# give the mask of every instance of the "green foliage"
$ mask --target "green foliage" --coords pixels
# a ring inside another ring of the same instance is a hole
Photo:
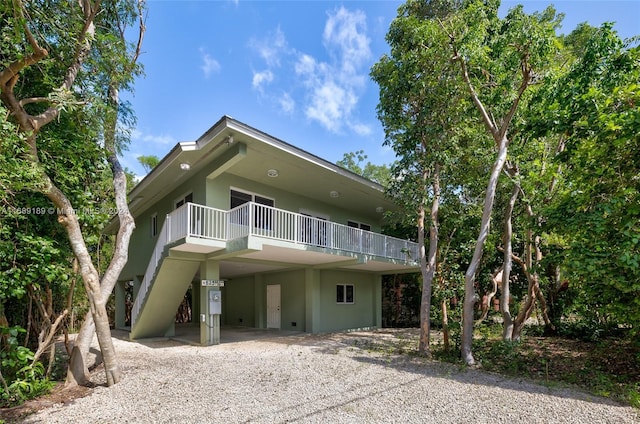
[[[640,350],[622,335],[616,334],[602,334],[598,341],[586,341],[556,337],[537,337],[535,333],[541,333],[542,329],[535,327],[526,327],[526,336],[518,342],[505,342],[502,338],[502,327],[497,324],[487,324],[480,327],[478,331],[479,335],[474,341],[474,353],[481,365],[482,369],[505,375],[539,381],[549,385],[570,384],[600,396],[616,399],[636,407],[640,407],[640,387],[639,380]],[[444,350],[439,344],[432,349],[434,358],[456,364],[460,364],[459,350]]]
[[[364,150],[360,150],[356,152],[345,153],[342,160],[338,161],[336,164],[346,169],[372,181],[376,182],[382,185],[387,185],[390,178],[390,168],[386,165],[377,165],[367,162],[362,168],[361,164],[367,159],[367,155],[364,152]]]
[[[157,166],[160,161],[160,160],[157,156],[153,155],[147,155],[149,156],[141,155],[143,156],[138,156],[137,161],[142,165],[146,172],[150,172],[151,171]]]
[[[640,320],[640,178],[640,86],[640,49],[626,47],[608,24],[598,29],[588,30],[582,27],[575,49],[583,54],[543,97],[543,108],[547,111],[543,118],[546,123],[539,128],[550,134],[559,134],[566,142],[566,150],[556,158],[563,170],[563,183],[556,200],[548,205],[546,229],[562,236],[566,241],[556,256],[563,264],[572,289],[577,292],[576,301],[586,306],[601,324],[618,323],[632,326],[635,333],[640,334],[637,324]]]
[[[103,227],[115,213],[111,170],[107,160],[106,139],[115,140],[114,150],[119,152],[126,147],[129,129],[135,120],[127,104],[114,104],[110,89],[129,90],[135,76],[141,73],[141,67],[130,60],[134,47],[120,36],[138,16],[137,2],[126,0],[102,3],[95,19],[95,34],[91,36],[91,47],[88,57],[84,60],[70,89],[62,88],[78,51],[78,37],[84,25],[82,6],[76,2],[56,1],[43,2],[26,0],[22,2],[3,2],[0,8],[0,70],[33,52],[24,29],[29,29],[37,41],[49,54],[33,65],[20,69],[19,84],[3,86],[3,100],[10,98],[9,93],[24,104],[25,111],[33,116],[55,107],[61,113],[33,134],[26,128],[19,128],[16,110],[12,115],[5,108],[15,105],[9,101],[0,107],[0,256],[0,319],[25,326],[28,319],[37,332],[42,321],[37,315],[38,308],[31,308],[33,316],[27,317],[27,292],[32,300],[53,308],[53,315],[64,307],[74,275],[72,265],[73,256],[67,235],[57,221],[58,212],[77,215],[84,240],[99,272],[106,270],[110,240],[102,234]],[[58,211],[42,193],[44,174],[64,193],[71,203],[73,210]],[[84,289],[80,284],[73,298],[80,301],[74,306],[77,316],[82,316],[88,301],[80,297]],[[27,146],[26,138],[34,135],[32,146]],[[29,335],[29,346],[33,345],[33,335]],[[112,125],[116,112],[119,122]],[[24,19],[20,13],[18,7],[23,7]]]
[[[43,377],[44,369],[41,363],[32,364],[34,356],[33,352],[19,343],[18,336],[26,331],[19,327],[0,327],[0,364],[2,368],[2,375],[7,385],[0,385],[0,407],[8,407],[20,404],[27,400],[41,395],[47,392],[53,387],[53,383]]]

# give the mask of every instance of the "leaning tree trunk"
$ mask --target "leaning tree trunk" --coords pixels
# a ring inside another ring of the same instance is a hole
[[[112,385],[118,382],[120,378],[120,369],[117,363],[110,328],[106,305],[106,301],[101,297],[99,275],[93,263],[85,243],[77,216],[72,211],[72,206],[67,198],[50,180],[47,175],[41,176],[46,184],[44,192],[59,210],[58,221],[65,228],[73,251],[78,261],[80,271],[89,301],[91,313],[96,327],[96,333],[104,361],[107,384]]]
[[[430,237],[428,258],[425,257],[424,236],[424,220],[425,216],[424,205],[421,205],[419,217],[419,237],[419,241],[421,252],[421,269],[423,281],[420,316],[420,327],[419,354],[426,356],[430,356],[429,346],[430,344],[430,317],[432,286],[435,274],[438,243],[438,217],[440,192],[439,167],[436,163],[434,171],[432,183],[433,193],[433,198],[430,216]]]
[[[476,243],[473,256],[465,274],[465,294],[463,306],[463,322],[461,352],[462,358],[467,365],[475,365],[475,360],[472,353],[472,347],[474,323],[474,307],[476,300],[476,296],[474,288],[475,277],[482,257],[484,244],[488,236],[491,216],[498,179],[507,157],[507,151],[508,141],[506,135],[500,142],[497,156],[493,166],[485,196],[480,231]]]
[[[499,270],[498,272],[492,274],[491,282],[493,286],[491,291],[486,297],[486,304],[484,298],[482,302],[483,307],[483,311],[482,315],[475,323],[476,327],[486,319],[491,308],[491,304],[493,299],[496,295],[499,288],[502,284],[502,275],[503,271]]]
[[[100,302],[106,304],[128,259],[128,248],[130,239],[135,226],[135,222],[129,210],[127,199],[127,181],[126,174],[119,161],[117,154],[118,146],[116,134],[118,125],[119,95],[117,74],[110,74],[107,102],[108,106],[105,118],[104,134],[105,146],[107,157],[112,173],[115,203],[120,226],[116,238],[115,248],[110,262],[100,282],[100,289],[99,298]],[[98,332],[98,325],[93,314],[87,314],[79,332],[76,338],[70,361],[66,382],[67,385],[75,384],[86,381],[88,373],[88,363],[87,359],[95,328]],[[144,2],[139,0],[137,5],[139,17],[139,30],[137,44],[133,55],[129,57],[125,65],[128,71],[132,71],[139,57],[146,28],[143,15]],[[124,42],[125,36],[125,28],[119,27],[119,36]],[[102,352],[102,359],[106,362],[105,352]]]

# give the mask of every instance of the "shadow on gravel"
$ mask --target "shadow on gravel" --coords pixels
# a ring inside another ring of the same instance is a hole
[[[417,334],[415,329],[382,329],[366,332],[353,332],[335,333],[317,336],[313,335],[300,344],[313,346],[317,352],[334,355],[343,350],[351,351],[352,360],[383,367],[390,367],[400,371],[413,373],[423,377],[443,378],[461,383],[479,386],[477,390],[482,390],[482,386],[500,388],[505,390],[520,391],[530,394],[539,394],[561,398],[568,398],[611,406],[630,407],[613,400],[591,394],[578,387],[558,382],[544,382],[521,378],[506,376],[474,368],[429,359],[417,356]]]
[[[292,346],[306,346],[319,353],[333,355],[348,352],[352,360],[383,367],[389,367],[402,371],[416,374],[416,379],[427,378],[443,378],[465,384],[478,386],[478,391],[484,387],[498,387],[505,390],[519,391],[531,394],[539,394],[561,398],[568,398],[611,406],[627,407],[612,400],[587,393],[578,387],[552,382],[548,384],[538,381],[501,375],[481,370],[419,357],[412,352],[417,352],[417,329],[381,329],[369,331],[349,331],[333,333],[312,334],[300,332],[259,329],[243,327],[228,327],[221,330],[221,347],[226,348],[247,342],[264,343],[264,349],[268,349],[270,343]],[[186,344],[199,345],[199,328],[192,326],[176,327],[176,336],[172,338],[156,338],[131,341],[153,349],[183,346]],[[114,330],[112,336],[129,342],[127,331]],[[216,345],[207,347],[215,350]]]

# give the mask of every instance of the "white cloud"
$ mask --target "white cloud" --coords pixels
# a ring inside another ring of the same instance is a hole
[[[288,50],[286,38],[279,26],[274,32],[269,34],[263,39],[251,39],[249,44],[265,61],[268,67],[279,67],[281,64],[280,60],[282,55],[286,54]]]
[[[279,99],[279,103],[282,111],[288,114],[289,114],[293,113],[295,109],[295,105],[296,105],[294,100],[291,96],[290,94],[285,92],[282,95]]]
[[[274,79],[274,75],[272,71],[267,69],[267,70],[260,72],[254,72],[252,83],[253,88],[258,90],[262,92],[262,88],[263,84],[271,83]]]
[[[312,94],[311,103],[305,110],[307,117],[316,120],[329,130],[336,133],[340,131],[342,126],[342,119],[349,114],[357,102],[357,97],[348,87],[340,86],[330,79],[322,83],[315,86]]]
[[[349,125],[350,129],[360,136],[367,136],[372,134],[373,132],[372,128],[368,125],[357,122],[350,122]]]
[[[352,75],[357,74],[359,68],[371,57],[370,40],[366,35],[366,15],[361,11],[350,12],[342,6],[334,15],[330,14],[325,26],[323,37],[326,47],[333,53],[339,55],[340,64],[343,72]]]
[[[367,30],[365,13],[359,10],[353,11],[341,7],[328,13],[322,37],[322,42],[331,60],[324,61],[289,47],[284,33],[280,27],[262,39],[252,39],[249,44],[265,63],[265,70],[253,73],[252,86],[286,113],[291,113],[295,110],[294,91],[302,88],[304,93],[301,107],[308,119],[317,122],[328,130],[337,133],[349,131],[359,135],[370,135],[372,130],[353,116],[360,96],[368,79],[369,65],[372,55]],[[284,88],[285,95],[273,94],[276,89],[275,81],[288,82],[291,86]],[[292,65],[296,78],[277,78],[278,71],[288,72]],[[267,85],[271,85],[272,93],[266,92]]]
[[[295,65],[295,72],[299,74],[311,76],[314,74],[316,67],[316,62],[314,58],[306,54],[302,54],[299,58]]]
[[[220,72],[221,66],[218,61],[213,58],[202,48],[199,49],[201,57],[203,63],[200,67],[204,74],[205,78],[209,78],[212,73]]]
[[[366,64],[371,57],[370,41],[366,34],[366,15],[360,11],[351,12],[343,7],[328,15],[323,35],[323,42],[333,60],[332,63],[318,62],[314,57],[301,53],[295,65],[295,70],[309,91],[309,103],[305,109],[306,116],[310,119],[315,120],[332,132],[339,133],[345,127],[360,135],[370,134],[370,129],[361,123],[353,123],[352,114],[359,99],[358,92],[365,86],[367,69]]]
[[[172,136],[164,134],[162,135],[145,134],[140,131],[136,129],[131,132],[131,139],[135,141],[150,142],[155,144],[164,145],[172,145],[176,144],[176,140]]]

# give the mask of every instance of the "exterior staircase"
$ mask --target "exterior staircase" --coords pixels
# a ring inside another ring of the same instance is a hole
[[[200,265],[200,261],[170,258],[169,253],[171,216],[168,215],[160,232],[151,258],[132,308],[132,322],[130,338],[134,339],[163,336],[171,326],[174,321],[176,312]]]

